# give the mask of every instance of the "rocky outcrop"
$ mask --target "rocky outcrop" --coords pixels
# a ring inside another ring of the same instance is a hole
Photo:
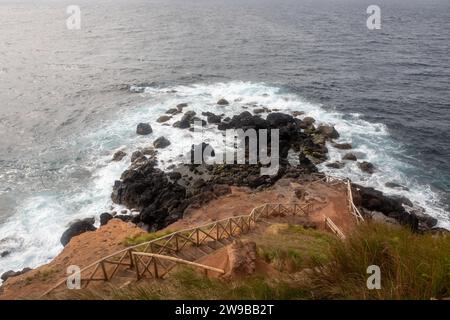
[[[217,105],[224,106],[229,105],[229,102],[225,99],[224,98],[220,99],[217,103]]]
[[[334,143],[333,146],[338,149],[345,150],[352,149],[352,145],[349,143]]]
[[[320,125],[317,129],[318,132],[326,138],[329,139],[338,139],[340,135],[339,134],[336,129],[332,126],[324,125]]]
[[[156,121],[159,123],[163,123],[169,121],[171,118],[172,117],[167,115],[163,115],[159,117]]]
[[[24,268],[22,270],[18,271],[16,271],[10,270],[2,274],[0,277],[1,280],[5,281],[10,278],[18,276],[26,273],[32,270],[31,268]]]
[[[167,147],[171,144],[169,140],[166,138],[162,136],[158,138],[153,142],[154,147],[158,149],[166,148]]]
[[[120,150],[116,152],[115,152],[113,156],[112,161],[120,161],[127,155],[124,151]]]
[[[358,162],[358,164],[357,164],[361,171],[362,171],[369,174],[373,174],[375,171],[375,167],[372,163],[364,161],[362,162]]]
[[[107,212],[100,214],[100,225],[103,226],[107,224],[112,218],[113,220],[113,216]]]
[[[239,277],[248,276],[254,274],[256,269],[256,261],[257,255],[255,242],[247,242],[236,240],[228,247],[229,272],[224,276],[229,277]]]
[[[152,133],[153,132],[152,128],[149,123],[139,123],[137,126],[136,133],[139,135],[148,135]]]
[[[345,167],[345,163],[344,163],[337,161],[335,162],[334,162],[326,164],[327,167],[337,169],[341,169]]]
[[[95,219],[96,218],[85,218],[87,219],[77,220],[71,223],[68,228],[62,235],[60,239],[61,245],[65,246],[70,242],[71,238],[81,234],[85,232],[91,231],[95,231],[97,229],[94,227]]]
[[[353,153],[347,153],[347,155],[346,153],[342,159],[344,160],[353,161],[357,161],[357,156]]]
[[[353,190],[354,202],[356,206],[361,207],[370,211],[375,211],[383,213],[386,216],[397,220],[400,224],[409,226],[414,231],[419,230],[419,220],[416,214],[408,212],[404,207],[405,199],[387,196],[382,193],[382,192],[369,187],[365,187],[355,184],[352,185]]]

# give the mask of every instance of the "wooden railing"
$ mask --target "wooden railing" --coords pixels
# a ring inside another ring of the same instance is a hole
[[[325,221],[325,226],[328,228],[336,235],[341,239],[345,239],[346,238],[344,234],[331,219],[332,218],[326,217],[325,216],[324,223]]]
[[[253,209],[249,215],[234,216],[197,227],[177,231],[157,239],[123,249],[100,259],[80,270],[81,287],[85,288],[93,281],[109,281],[115,277],[120,269],[130,270],[134,272],[137,280],[144,278],[148,275],[152,278],[164,278],[177,264],[185,264],[200,268],[206,272],[211,271],[223,274],[223,270],[190,261],[177,257],[177,253],[193,248],[201,251],[201,245],[210,242],[219,242],[224,239],[232,238],[248,232],[263,218],[268,218],[276,216],[299,215],[308,215],[313,205],[309,203],[304,205],[296,204],[285,205],[281,204],[265,204]],[[45,296],[67,282],[69,278],[65,278],[41,295]],[[81,277],[86,273],[90,274],[85,278]]]
[[[350,179],[345,179],[329,175],[324,175],[326,176],[321,176],[316,180],[313,182],[318,182],[323,181],[332,184],[340,183],[344,183],[346,185],[347,191],[348,210],[355,218],[357,223],[365,222],[364,221],[364,219],[358,208],[356,206],[353,201],[353,193],[352,191]]]

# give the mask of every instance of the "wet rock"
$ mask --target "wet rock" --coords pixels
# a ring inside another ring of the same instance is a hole
[[[167,115],[163,115],[159,117],[156,121],[159,123],[163,123],[169,121],[171,118],[172,117]]]
[[[100,225],[103,226],[107,224],[112,218],[113,220],[113,216],[110,214],[106,212],[101,214],[99,220],[100,218]]]
[[[405,191],[409,191],[409,188],[406,187],[397,183],[392,182],[389,182],[385,183],[385,186],[389,188],[398,189],[404,190]]]
[[[365,187],[355,184],[352,185],[354,198],[354,202],[357,207],[362,207],[370,211],[377,211],[382,213],[387,216],[396,220],[403,225],[408,225],[413,231],[417,231],[419,227],[419,220],[415,214],[407,212],[404,207],[403,203],[406,200],[384,195],[382,192],[369,187]]]
[[[168,174],[169,178],[173,181],[176,181],[182,178],[182,176],[180,172],[169,172]]]
[[[224,98],[220,99],[217,103],[217,105],[224,106],[229,105],[229,102],[225,99]]]
[[[112,161],[120,161],[127,155],[124,151],[120,150],[116,152],[115,152],[113,156]]]
[[[166,114],[175,115],[179,113],[182,113],[176,108],[172,108],[168,110],[167,109]]]
[[[285,126],[295,123],[294,119],[291,115],[275,112],[268,114],[267,119],[266,119],[270,126],[274,128],[277,128]]]
[[[159,149],[161,148],[165,148],[169,146],[171,144],[169,140],[163,136],[161,136],[155,140],[153,144],[155,148]]]
[[[334,147],[338,149],[345,150],[352,149],[352,145],[349,143],[337,143],[333,144]]]
[[[183,116],[180,121],[178,121],[173,124],[173,128],[174,127],[182,129],[185,129],[190,127],[196,114],[194,111],[187,111]]]
[[[375,167],[372,163],[364,161],[365,162],[358,162],[358,164],[357,164],[361,171],[362,171],[369,174],[373,174],[375,171]]]
[[[176,106],[176,107],[179,112],[182,112],[183,109],[187,107],[188,107],[188,103],[181,103]]]
[[[70,224],[69,228],[64,232],[60,239],[61,245],[65,246],[70,242],[71,238],[72,238],[81,234],[85,232],[91,231],[95,231],[96,230],[95,226],[94,228],[95,218],[87,218],[80,220],[76,220]]]
[[[204,112],[201,114],[207,117],[207,122],[211,124],[217,124],[221,122],[221,117],[210,112]]]
[[[188,204],[185,202],[186,198],[186,190],[183,186],[171,181],[166,173],[155,167],[156,161],[150,161],[135,170],[128,170],[123,173],[121,179],[115,182],[111,197],[114,203],[126,205],[129,208],[137,208],[141,211],[138,218],[139,222],[143,222],[149,225],[153,228],[159,229],[166,226],[165,220],[170,215],[174,215],[181,216]]]
[[[131,156],[131,162],[133,163],[140,159],[145,158],[144,154],[141,151],[137,150],[138,151],[134,151]]]
[[[340,136],[336,129],[332,126],[324,125],[320,125],[317,129],[318,132],[326,138],[329,139],[336,139]]]
[[[293,111],[292,114],[293,117],[298,117],[304,114],[304,112],[302,111]]]
[[[353,153],[348,153],[344,155],[343,160],[353,161],[357,161],[357,156]]]
[[[408,213],[413,214],[418,217],[419,223],[419,229],[423,230],[427,230],[432,228],[436,226],[438,224],[438,220],[435,218],[425,213],[425,209],[421,207],[417,206],[416,206],[411,203],[411,205],[406,204],[403,202],[410,202],[409,199],[408,201],[404,201],[402,202],[405,209]]]
[[[136,133],[139,135],[147,135],[152,133],[153,132],[152,128],[149,123],[139,123],[137,126]]]
[[[8,250],[4,251],[0,253],[0,257],[3,258],[9,255],[10,255],[10,251],[6,251]]]
[[[310,117],[305,117],[304,119],[303,117],[302,124],[303,122],[306,126],[310,126],[312,125],[317,121],[314,118]]]
[[[260,114],[268,111],[265,111],[268,109],[264,108],[255,108],[254,110],[253,108],[253,113],[256,114]]]
[[[32,270],[31,268],[25,268],[19,271],[16,271],[10,270],[2,274],[0,278],[4,281],[5,281],[10,278],[18,276],[26,273]]]
[[[338,161],[335,162],[326,164],[327,167],[336,169],[340,169],[344,168],[345,165],[346,164]]]
[[[141,151],[143,155],[147,155],[152,158],[156,156],[157,152],[157,150],[156,150],[152,147],[145,147],[147,148],[143,148]]]

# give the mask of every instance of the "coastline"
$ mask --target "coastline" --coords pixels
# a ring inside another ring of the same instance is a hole
[[[106,232],[103,226],[108,226],[111,219],[115,225],[119,219],[127,225],[135,225],[141,231],[156,231],[173,226],[191,216],[192,212],[208,207],[209,203],[228,196],[233,193],[231,188],[248,188],[247,198],[252,199],[251,194],[263,193],[285,179],[307,183],[325,175],[318,173],[317,165],[328,160],[327,144],[331,143],[336,147],[348,151],[348,157],[342,162],[334,162],[327,165],[338,167],[358,160],[351,152],[351,144],[332,142],[340,136],[334,127],[322,124],[315,126],[315,119],[303,116],[300,112],[289,114],[259,108],[253,115],[247,111],[227,119],[213,113],[203,113],[204,120],[191,111],[182,113],[187,104],[181,104],[171,111],[183,114],[180,121],[173,126],[188,132],[195,120],[216,125],[222,130],[229,129],[259,129],[276,128],[282,132],[280,143],[280,168],[277,174],[271,177],[259,175],[260,165],[212,165],[203,163],[198,165],[173,165],[170,172],[157,169],[158,151],[170,145],[170,140],[160,139],[151,147],[135,151],[132,155],[132,163],[113,187],[112,198],[115,203],[126,206],[132,214],[125,215],[104,212],[100,217],[102,227],[95,229],[93,219],[85,219],[74,224],[68,229],[64,242],[71,244],[71,238],[76,239],[79,246],[83,241],[83,234],[93,234]],[[356,194],[355,203],[366,218],[389,223],[404,225],[416,232],[430,232],[438,221],[423,213],[422,209],[415,207],[409,199],[386,196],[374,189],[352,184],[352,188]],[[3,284],[7,287],[12,283],[30,282],[30,274],[40,274],[45,265],[33,271],[12,277]],[[358,162],[361,170],[370,175],[376,168],[368,162]],[[151,125],[141,125],[137,129],[137,134],[148,135],[152,133]],[[293,166],[289,160],[291,149],[297,150],[298,160]],[[123,151],[118,151],[112,157],[113,161],[122,161],[126,156]],[[191,145],[191,154],[196,147],[203,151],[209,144]],[[48,265],[64,256],[66,249]],[[261,116],[264,112],[268,115],[265,121]],[[195,223],[203,222],[201,218],[196,218]],[[62,275],[60,268],[54,275]],[[302,197],[300,190],[297,197]],[[228,101],[217,101],[224,104]],[[140,190],[148,190],[144,194]],[[45,280],[52,278],[47,275]],[[102,240],[108,243],[112,240]]]

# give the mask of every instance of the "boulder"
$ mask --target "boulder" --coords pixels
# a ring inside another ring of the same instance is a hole
[[[131,163],[133,163],[137,161],[138,159],[142,159],[143,157],[145,158],[144,154],[141,151],[137,150],[138,151],[134,151],[131,156]]]
[[[277,112],[273,112],[268,115],[266,119],[270,126],[274,128],[278,128],[284,126],[295,123],[294,118],[290,115]]]
[[[292,114],[293,117],[297,117],[302,115],[305,113],[302,111],[293,111]]]
[[[326,164],[327,167],[331,168],[340,169],[344,168],[345,165],[346,164],[338,161],[335,162]]]
[[[217,124],[221,122],[221,117],[210,112],[204,112],[201,114],[207,117],[207,122],[211,124]]]
[[[183,109],[188,106],[188,103],[181,103],[176,106],[176,107],[179,112],[182,112]]]
[[[349,143],[337,143],[333,144],[334,147],[338,149],[345,150],[352,149],[352,145]]]
[[[409,191],[409,188],[406,187],[397,183],[393,182],[389,182],[385,183],[385,186],[389,188],[398,189],[404,190],[405,191]]]
[[[165,115],[160,116],[156,121],[159,123],[163,123],[166,122],[171,119],[171,116]]]
[[[342,159],[344,160],[353,161],[357,161],[357,156],[353,153],[347,153],[347,155],[346,153]]]
[[[106,212],[100,215],[100,225],[103,226],[107,224],[112,218],[113,220],[113,216],[110,214]]]
[[[62,235],[60,239],[61,245],[65,246],[70,242],[71,238],[72,238],[81,234],[85,232],[91,231],[95,231],[97,229],[94,227],[95,219],[96,218],[87,218],[80,220],[76,220],[70,224],[68,228]]]
[[[357,164],[361,171],[362,171],[369,174],[373,174],[375,171],[375,167],[372,163],[364,161],[362,162],[358,162],[358,164]]]
[[[169,140],[163,136],[162,136],[158,138],[153,142],[154,147],[158,149],[162,148],[166,148],[167,147],[171,144]]]
[[[329,139],[336,139],[340,136],[336,129],[332,126],[324,125],[320,125],[317,129],[318,132],[326,138]]]
[[[354,198],[354,202],[357,207],[362,207],[370,211],[378,211],[389,217],[394,219],[403,225],[408,225],[413,231],[417,231],[419,227],[419,220],[414,213],[410,213],[405,210],[403,202],[409,202],[404,199],[402,199],[384,195],[382,192],[369,187],[365,187],[354,184],[352,186]]]
[[[167,109],[166,114],[175,115],[179,113],[180,113],[179,109],[175,108],[172,108],[168,110]]]
[[[317,121],[314,118],[310,117],[305,117],[304,119],[303,117],[302,124],[303,122],[306,126],[310,126],[312,125]]]
[[[139,135],[147,135],[152,133],[153,132],[152,128],[149,123],[139,123],[137,126],[136,133]]]
[[[220,99],[217,103],[217,105],[225,106],[230,104],[229,103],[229,102],[225,99],[224,98]]]
[[[185,129],[190,127],[196,114],[194,111],[187,111],[183,116],[180,121],[175,122],[172,127],[176,127],[181,129]]]
[[[124,151],[120,150],[116,152],[115,152],[113,156],[112,161],[120,161],[127,155]]]
[[[23,270],[17,271],[10,270],[2,274],[0,278],[1,280],[5,281],[9,278],[15,277],[26,273],[32,270],[32,269],[27,267],[22,269]]]

